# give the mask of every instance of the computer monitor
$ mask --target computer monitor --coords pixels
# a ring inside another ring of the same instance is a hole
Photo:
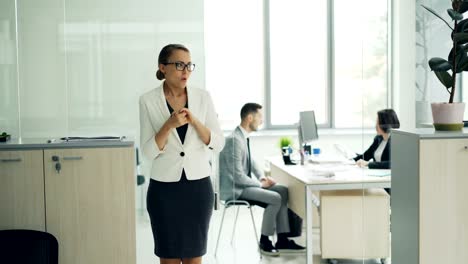
[[[299,126],[298,130],[299,134],[299,140],[300,144],[309,142],[313,140],[317,140],[318,139],[317,126],[316,124],[314,111],[304,111],[300,113]]]

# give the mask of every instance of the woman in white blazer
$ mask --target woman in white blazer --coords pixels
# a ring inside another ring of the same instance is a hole
[[[202,256],[206,253],[207,243],[207,234],[214,201],[213,189],[210,181],[211,167],[209,162],[213,151],[220,152],[224,145],[224,139],[210,95],[207,91],[187,86],[187,82],[196,65],[191,62],[190,51],[185,47],[178,44],[171,44],[166,46],[161,50],[158,60],[159,68],[156,75],[159,80],[164,80],[161,86],[148,92],[140,97],[140,132],[141,148],[146,157],[152,161],[150,182],[147,197],[147,206],[151,222],[155,247],[154,252],[160,259],[161,264],[183,263],[184,264],[201,263]]]

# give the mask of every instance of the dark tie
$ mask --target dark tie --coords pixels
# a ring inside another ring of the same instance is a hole
[[[247,174],[250,178],[251,176],[251,158],[250,149],[249,138],[247,138],[247,142],[248,158],[248,174]]]

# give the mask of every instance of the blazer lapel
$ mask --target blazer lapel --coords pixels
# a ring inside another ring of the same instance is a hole
[[[195,93],[188,87],[185,89],[187,90],[187,94],[188,108],[189,110],[195,118],[197,118],[199,114],[199,107],[198,107],[200,103],[200,97]],[[191,135],[195,133],[196,133],[191,125],[189,125],[187,130],[186,137],[192,137],[197,135]],[[186,139],[184,142],[188,142]]]
[[[163,118],[163,120],[167,120],[170,118],[171,114],[168,109],[164,93],[163,86],[163,82],[160,87],[159,91],[156,95],[156,104],[159,106],[160,112]],[[182,142],[181,142],[176,129],[172,129],[171,134],[176,138],[178,142],[182,145]]]

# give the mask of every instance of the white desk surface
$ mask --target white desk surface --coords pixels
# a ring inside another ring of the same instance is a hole
[[[313,185],[319,187],[316,185],[328,185],[359,184],[382,184],[383,187],[390,187],[391,178],[390,174],[390,170],[379,170],[363,168],[360,168],[354,165],[338,164],[324,164],[316,165],[318,164],[307,163],[303,166],[299,165],[285,165],[281,157],[271,157],[267,159],[271,165],[275,166],[306,185]],[[316,175],[323,171],[329,171],[334,171],[335,176],[328,177]],[[371,176],[374,175],[385,175],[387,174],[390,176]]]

